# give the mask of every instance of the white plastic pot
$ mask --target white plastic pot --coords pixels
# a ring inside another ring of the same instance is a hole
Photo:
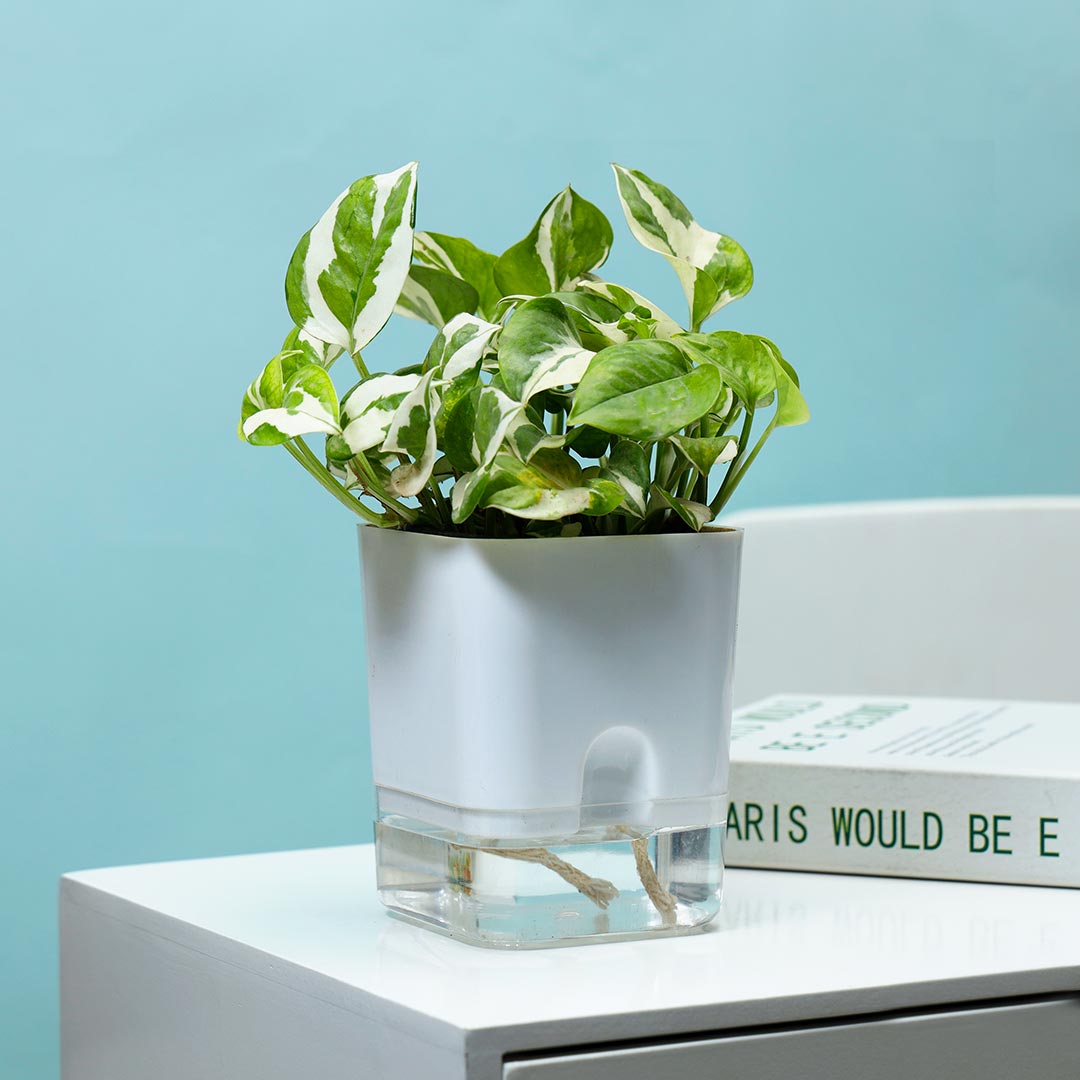
[[[566,835],[594,822],[597,807],[618,807],[640,825],[708,824],[724,818],[741,535],[733,529],[690,534],[515,540],[462,539],[361,527],[373,768],[381,809],[414,815],[469,837]]]
[[[556,846],[613,836],[612,828],[640,838],[661,830],[721,828],[725,817],[741,530],[718,529],[689,534],[513,540],[455,538],[361,527],[373,772],[381,821],[392,820],[455,845],[483,848]]]

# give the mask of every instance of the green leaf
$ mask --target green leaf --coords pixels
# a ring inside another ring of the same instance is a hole
[[[721,392],[722,382],[719,370],[711,365],[693,367],[680,350],[670,343],[654,340],[640,340],[607,348],[594,357],[579,385],[568,421],[572,424],[589,424],[602,430],[641,441],[654,441],[675,433],[706,414]]]
[[[420,375],[401,375],[375,374],[357,384],[343,398],[341,412],[342,438],[352,454],[361,453],[379,445],[385,440],[398,409],[409,395],[415,391],[421,382]]]
[[[494,474],[483,494],[479,505],[497,508],[517,517],[534,520],[552,520],[577,514],[597,515],[610,513],[625,499],[626,494],[619,484],[606,480],[583,480],[579,466],[564,451],[546,450],[537,453],[528,464],[508,454],[499,454],[494,461]]]
[[[635,517],[641,518],[645,516],[650,479],[648,455],[640,444],[627,440],[619,440],[612,449],[606,464],[600,471],[601,478],[618,483],[625,492],[626,498],[623,507]]]
[[[612,242],[612,228],[600,210],[567,187],[550,201],[527,237],[507,250],[495,264],[494,279],[502,295],[520,294],[534,296],[571,288],[585,275],[606,261]]]
[[[396,411],[381,449],[385,453],[398,453],[414,459],[393,470],[388,488],[392,494],[404,497],[415,496],[427,483],[431,475],[437,454],[435,416],[438,406],[438,398],[433,386],[433,372],[420,378],[415,388],[406,395]]]
[[[286,297],[290,313],[298,327],[311,337],[356,353],[372,340],[388,320],[408,275],[413,245],[412,222],[415,208],[416,162],[390,173],[362,177],[337,197],[316,225],[303,236],[291,259],[286,278]]]
[[[689,437],[678,435],[671,437],[671,442],[675,445],[690,464],[706,477],[716,463],[724,463],[734,458],[738,448],[738,440],[732,436],[710,437]]]
[[[472,314],[478,306],[479,296],[472,286],[447,272],[414,264],[410,267],[408,275],[394,309],[397,314],[427,322],[437,327],[442,327],[455,316],[464,313]]]
[[[493,319],[501,295],[495,283],[493,272],[497,257],[477,247],[466,239],[429,232],[419,232],[414,235],[413,260],[424,266],[445,271],[470,285],[477,293],[479,298],[479,314],[486,320]]]
[[[744,249],[731,238],[705,229],[698,224],[682,201],[667,188],[639,172],[613,163],[619,196],[629,226],[636,239],[646,247],[665,256],[678,275],[691,310],[691,322],[695,328],[727,303],[744,295],[750,290],[753,280],[752,265]]]
[[[657,496],[693,531],[698,532],[713,519],[714,515],[709,506],[697,502],[675,497],[659,486],[654,484],[651,491]]]
[[[585,458],[599,458],[606,454],[612,438],[609,433],[587,425],[580,425],[568,429],[564,441],[565,446],[572,446],[576,453]]]
[[[595,353],[585,349],[563,304],[553,297],[546,296],[524,302],[511,316],[500,336],[498,353],[500,373],[508,393],[525,403],[534,395],[549,388],[577,384]]]
[[[281,362],[279,353],[263,373],[246,395],[242,413],[248,410],[248,415],[241,421],[241,436],[253,445],[277,445],[304,434],[335,434],[339,432],[337,395],[329,376],[323,368],[313,364],[303,364],[282,384],[279,399],[277,378]],[[253,400],[256,395],[268,404],[253,411],[249,411],[249,398]],[[269,404],[279,400],[280,404]]]
[[[683,328],[656,304],[630,289],[609,282],[585,280],[579,285],[580,289],[605,300],[613,306],[626,321],[642,323],[651,323],[651,333],[647,335],[640,334],[636,336],[649,336],[664,340],[683,332]]]
[[[763,338],[756,338],[773,360],[776,380],[777,398],[776,410],[773,419],[774,426],[797,426],[807,422],[810,416],[807,404],[802,394],[794,371],[781,355],[778,348],[771,342]]]
[[[769,404],[776,387],[775,367],[772,356],[763,339],[733,331],[719,331],[708,334],[684,334],[672,340],[698,362],[709,362],[718,367],[724,379],[744,405],[756,408]]]

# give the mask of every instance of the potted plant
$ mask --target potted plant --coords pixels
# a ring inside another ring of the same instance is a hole
[[[254,446],[282,445],[321,486],[358,516],[364,586],[379,888],[385,904],[404,917],[480,944],[519,947],[688,931],[705,924],[719,907],[741,533],[710,527],[774,429],[808,419],[796,374],[772,341],[757,335],[702,328],[706,320],[752,287],[751,260],[734,240],[701,227],[674,193],[636,170],[614,166],[619,199],[634,237],[674,267],[690,305],[686,328],[641,294],[597,276],[613,241],[606,216],[568,187],[550,201],[526,236],[497,257],[458,237],[414,230],[416,164],[353,182],[300,241],[286,271],[286,301],[295,327],[243,397],[239,435]],[[394,313],[432,323],[435,336],[424,358],[390,373],[371,370],[365,350]],[[329,372],[338,361],[355,366],[357,379],[340,399]]]

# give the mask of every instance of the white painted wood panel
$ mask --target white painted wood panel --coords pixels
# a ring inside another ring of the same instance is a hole
[[[1080,892],[1067,890],[758,871],[729,872],[722,914],[710,932],[684,938],[510,953],[471,947],[387,917],[375,895],[372,848],[362,846],[119,868],[68,875],[61,888],[62,1036],[65,1080],[361,1080],[502,1080],[505,1056],[644,1039],[661,1043],[684,1036],[770,1025],[800,1025],[830,1019],[1023,996],[1080,992]]]
[[[683,1077],[699,1080],[729,1080],[734,1077],[756,1080],[994,1080],[1075,1080],[1080,1073],[1080,997],[1069,997],[1051,1001],[923,1015],[773,1033],[743,1034],[693,1041],[509,1062],[504,1069],[504,1080],[676,1080]]]

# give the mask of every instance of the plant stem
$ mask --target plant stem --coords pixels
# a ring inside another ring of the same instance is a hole
[[[679,490],[673,493],[678,497],[683,498],[690,498],[696,482],[696,478],[700,476],[699,472],[693,467],[689,467],[683,474],[679,483]]]
[[[314,467],[305,455],[291,441],[283,444],[286,450],[331,494],[355,513],[370,524],[383,525],[383,516],[372,510],[346,491],[333,477],[329,472],[316,461]]]
[[[739,470],[732,476],[726,476],[723,484],[714,501],[710,506],[715,515],[730,498],[736,489],[742,478],[750,467],[771,433],[775,424],[770,424],[763,432],[752,450],[741,463]]]
[[[365,491],[385,506],[387,510],[396,516],[406,525],[414,523],[418,516],[417,511],[399,502],[381,488],[365,456],[361,452],[353,460],[360,463],[360,468],[363,473]],[[304,441],[299,435],[295,440],[301,450],[314,467],[326,472],[321,463]],[[328,478],[333,482],[333,477]]]
[[[666,490],[671,491],[669,486],[675,461],[676,450],[669,442],[657,443],[655,476],[657,484]]]
[[[350,354],[355,367],[362,378],[366,379],[371,375],[359,352],[354,354]]]
[[[731,484],[735,475],[737,467],[741,462],[750,438],[753,424],[754,408],[746,407],[744,415],[743,427],[739,437],[737,453],[730,463],[719,488],[716,496],[709,505],[714,517],[730,496]]]
[[[450,526],[452,522],[452,510],[449,502],[442,490],[437,479],[433,475],[429,486],[432,493],[438,516],[441,522],[445,526]]]

